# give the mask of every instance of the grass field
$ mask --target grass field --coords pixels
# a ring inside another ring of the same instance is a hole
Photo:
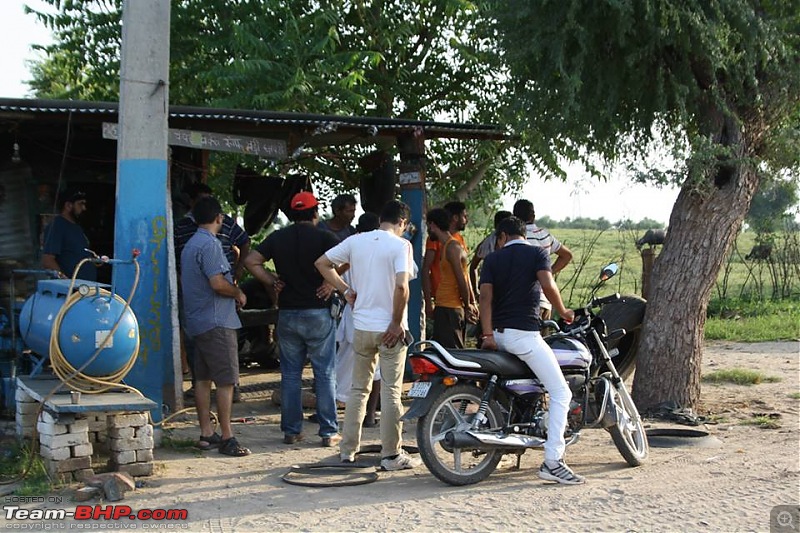
[[[738,236],[736,248],[720,273],[713,292],[706,327],[706,339],[746,341],[800,339],[800,275],[791,263],[771,268],[768,264],[744,260],[756,240],[753,232],[744,232]],[[597,292],[602,295],[614,292],[642,295],[642,258],[634,242],[644,232],[612,229],[604,231],[554,228],[550,231],[574,253],[573,262],[556,277],[567,306],[576,307],[586,302],[603,266],[611,262],[617,263],[620,268],[619,274]],[[466,243],[472,252],[489,230],[481,228],[468,228],[465,234]],[[785,298],[772,298],[778,284],[777,293],[785,293]]]

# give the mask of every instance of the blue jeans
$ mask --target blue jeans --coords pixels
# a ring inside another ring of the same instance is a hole
[[[335,324],[328,309],[281,309],[279,313],[277,326],[278,342],[280,350],[281,385],[281,430],[288,435],[296,435],[302,433],[303,421],[302,398],[302,373],[308,356],[311,362],[315,381],[316,403],[320,437],[327,437],[338,433],[337,417],[335,399]]]

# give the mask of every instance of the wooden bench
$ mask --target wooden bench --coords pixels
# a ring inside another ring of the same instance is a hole
[[[32,438],[35,423],[38,436],[40,453],[51,476],[63,482],[80,481],[94,474],[91,458],[95,451],[105,450],[110,454],[109,467],[115,471],[124,471],[134,476],[147,476],[153,473],[153,427],[150,423],[148,413],[158,407],[156,403],[131,392],[107,392],[96,394],[81,394],[77,402],[73,404],[71,392],[65,386],[55,394],[49,395],[61,383],[56,378],[42,377],[18,377],[16,381],[16,431],[19,438]]]

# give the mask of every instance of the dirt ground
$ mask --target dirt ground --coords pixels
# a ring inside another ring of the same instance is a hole
[[[132,521],[100,523],[93,529],[168,528],[217,533],[256,531],[501,531],[513,530],[589,531],[770,531],[770,515],[773,511],[772,531],[800,531],[800,398],[800,342],[747,344],[721,343],[707,345],[702,373],[731,368],[753,369],[781,379],[752,386],[704,384],[701,414],[710,415],[716,423],[698,427],[710,433],[701,446],[652,447],[648,462],[640,468],[629,468],[614,447],[609,434],[602,430],[585,430],[580,441],[568,449],[567,460],[574,469],[588,478],[586,485],[565,487],[543,482],[536,477],[542,451],[530,451],[523,456],[520,470],[506,464],[481,484],[459,488],[442,484],[423,467],[413,471],[381,473],[377,482],[359,486],[332,488],[311,488],[289,485],[280,479],[291,464],[337,460],[337,450],[320,447],[316,424],[306,422],[307,441],[289,446],[282,444],[278,408],[269,401],[271,393],[263,383],[278,380],[278,373],[246,373],[244,401],[234,406],[234,418],[253,417],[254,421],[234,424],[238,439],[254,453],[244,458],[227,458],[217,453],[163,448],[156,450],[157,472],[121,502],[137,509],[188,509],[188,521],[170,524]],[[173,435],[179,438],[197,438],[197,425],[189,421],[173,425]],[[364,429],[364,443],[379,443],[379,428]],[[415,425],[405,424],[406,443],[415,444]],[[750,424],[758,415],[771,422],[772,429]],[[675,427],[661,421],[647,420],[649,427]],[[18,527],[0,515],[0,529]],[[789,509],[781,523],[774,522],[778,511]],[[87,524],[65,523],[69,528]]]

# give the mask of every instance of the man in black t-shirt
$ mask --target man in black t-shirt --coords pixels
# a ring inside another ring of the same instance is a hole
[[[517,356],[531,368],[549,393],[549,413],[544,460],[538,474],[540,478],[565,484],[579,484],[585,481],[583,477],[573,473],[563,460],[565,449],[564,433],[572,394],[564,378],[555,355],[540,333],[539,294],[540,286],[562,319],[570,323],[574,318],[574,311],[565,308],[557,286],[552,276],[549,257],[545,250],[527,243],[525,222],[513,216],[500,222],[496,230],[498,250],[485,257],[480,279],[480,312],[483,335],[482,350],[504,350]]]
[[[311,360],[315,381],[317,418],[320,426],[319,433],[324,447],[335,447],[339,441],[335,399],[335,322],[330,313],[330,296],[334,288],[324,280],[314,265],[315,260],[339,242],[333,234],[316,227],[319,220],[317,199],[309,192],[302,191],[293,197],[291,203],[293,224],[272,233],[246,257],[245,266],[272,294],[277,293],[279,312],[277,331],[280,354],[281,380],[281,429],[284,434],[284,443],[293,444],[303,439],[303,419],[301,387],[302,373],[307,357]],[[263,265],[268,260],[273,261],[277,275],[266,270]]]

